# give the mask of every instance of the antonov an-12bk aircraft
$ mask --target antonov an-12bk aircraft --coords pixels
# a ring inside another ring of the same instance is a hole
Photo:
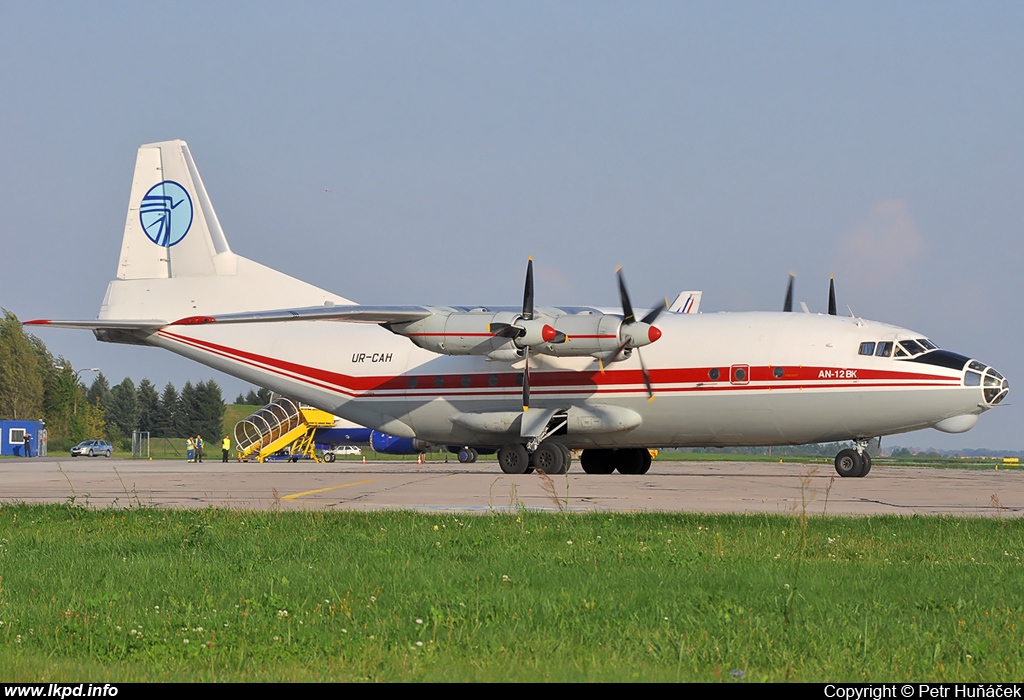
[[[378,431],[431,443],[497,451],[502,471],[521,474],[536,467],[554,475],[569,468],[569,449],[583,449],[580,461],[585,472],[639,474],[650,468],[649,447],[779,445],[848,440],[856,445],[835,457],[840,476],[865,476],[872,466],[865,448],[872,438],[930,427],[949,432],[964,432],[1008,394],[1008,383],[998,371],[976,360],[937,347],[917,331],[835,314],[833,293],[829,314],[769,312],[697,314],[662,312],[662,305],[638,318],[619,274],[622,309],[534,306],[532,261],[528,264],[523,306],[363,306],[232,253],[185,142],[168,141],[139,148],[116,277],[108,287],[96,321],[33,321],[29,324],[91,329],[101,341],[158,346]],[[785,308],[792,310],[791,285]]]

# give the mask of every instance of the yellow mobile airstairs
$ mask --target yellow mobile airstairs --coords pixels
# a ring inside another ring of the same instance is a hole
[[[320,462],[315,452],[315,433],[317,428],[332,427],[336,418],[331,414],[322,410],[300,405],[285,397],[280,397],[236,424],[234,433],[238,458],[243,461],[256,460],[262,463],[266,458],[293,444],[290,458],[294,461],[301,457],[308,457]]]

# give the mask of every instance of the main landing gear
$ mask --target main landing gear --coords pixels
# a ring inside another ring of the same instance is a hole
[[[571,451],[559,443],[542,442],[531,454],[522,444],[509,444],[497,451],[498,462],[503,472],[509,474],[521,474],[530,473],[536,469],[551,475],[563,474],[567,472],[571,463]],[[645,448],[622,448],[618,449],[584,449],[580,458],[581,466],[586,474],[610,474],[615,471],[625,475],[642,475],[647,473],[652,463],[651,453]]]
[[[566,473],[569,469],[572,459],[570,450],[562,445],[557,443],[543,442],[530,454],[525,446],[520,444],[509,444],[498,450],[497,456],[499,464],[503,472],[509,474],[526,474],[538,469],[550,475],[557,475]]]
[[[865,439],[856,440],[856,449],[845,449],[839,452],[835,459],[835,468],[840,477],[864,477],[870,472],[872,465],[872,459],[865,449],[870,441]]]
[[[616,470],[625,475],[642,475],[647,473],[651,465],[652,459],[650,452],[643,448],[622,448],[620,449],[585,449],[582,454],[580,460],[583,470],[589,474],[610,474]]]

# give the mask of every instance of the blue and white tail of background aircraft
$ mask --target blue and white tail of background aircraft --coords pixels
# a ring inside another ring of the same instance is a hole
[[[116,277],[109,285],[96,321],[30,321],[34,325],[91,329],[100,340],[161,347],[383,433],[439,444],[498,450],[500,468],[511,474],[536,468],[558,474],[570,466],[569,449],[582,449],[581,464],[587,473],[644,473],[650,466],[648,447],[771,445],[850,440],[856,445],[836,456],[836,470],[843,476],[865,476],[872,465],[865,448],[872,438],[930,427],[949,432],[964,432],[1008,394],[1008,382],[990,366],[935,346],[921,332],[836,314],[833,294],[829,314],[770,312],[698,314],[665,312],[662,304],[638,317],[619,272],[620,312],[610,313],[594,307],[535,306],[531,260],[521,306],[366,306],[233,254],[185,142],[168,141],[139,148]],[[677,310],[696,311],[700,293],[690,293]],[[280,333],[279,321],[291,324],[287,333]]]

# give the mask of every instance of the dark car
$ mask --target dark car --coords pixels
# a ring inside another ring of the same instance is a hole
[[[71,449],[71,457],[84,456],[94,457],[98,455],[111,456],[113,449],[112,444],[104,440],[85,440]]]

